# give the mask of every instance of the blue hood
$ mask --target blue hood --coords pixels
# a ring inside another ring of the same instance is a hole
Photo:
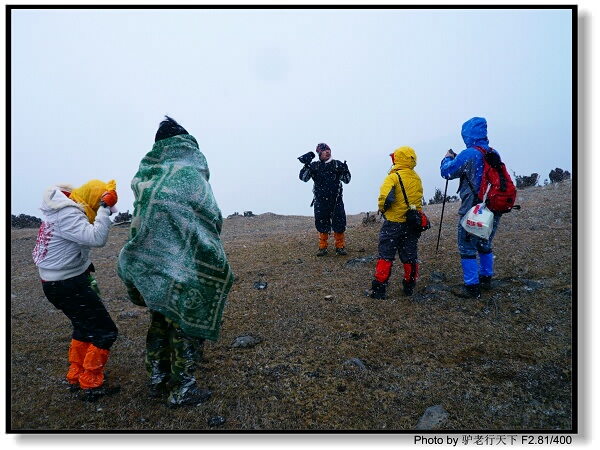
[[[478,117],[474,117],[463,123],[461,134],[464,142],[467,148],[475,146],[475,145],[480,146],[487,150],[489,147],[489,142],[487,136],[487,122],[485,118]]]

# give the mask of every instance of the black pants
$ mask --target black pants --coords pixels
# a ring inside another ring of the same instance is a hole
[[[47,298],[55,307],[63,312],[71,321],[74,329],[72,338],[84,342],[90,342],[98,348],[109,350],[119,334],[116,326],[98,295],[91,289],[89,276],[85,273],[75,277],[59,281],[48,281],[42,282],[43,290]]]
[[[315,199],[314,208],[315,226],[318,232],[323,233],[328,233],[333,229],[334,232],[341,233],[345,232],[346,226],[346,215],[342,197],[341,196],[336,200],[335,198],[319,199]]]
[[[421,234],[411,229],[406,223],[394,222],[385,220],[381,227],[379,235],[378,252],[380,258],[390,261],[394,261],[397,252],[402,263],[416,263],[418,259],[418,241]]]

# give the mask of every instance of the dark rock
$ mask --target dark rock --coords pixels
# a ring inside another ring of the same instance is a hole
[[[241,336],[235,339],[235,340],[231,345],[231,347],[236,348],[247,348],[252,347],[260,343],[260,340],[250,335],[245,335],[247,336]]]
[[[345,264],[345,266],[351,267],[355,266],[359,264],[364,264],[373,261],[377,259],[377,255],[372,255],[368,256],[356,258],[355,258],[348,260]]]
[[[210,418],[209,417],[208,423],[209,427],[222,427],[225,423],[225,418],[217,415]]]
[[[440,405],[435,405],[427,408],[425,412],[421,417],[416,425],[415,429],[420,430],[424,430],[437,429],[444,424],[449,416],[449,413]]]
[[[367,370],[367,368],[365,365],[359,358],[353,357],[343,363],[343,365],[352,365],[357,367],[363,370]]]

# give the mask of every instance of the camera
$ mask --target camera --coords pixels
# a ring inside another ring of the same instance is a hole
[[[314,152],[311,151],[299,157],[298,158],[299,161],[305,165],[310,163],[315,157],[316,156]]]

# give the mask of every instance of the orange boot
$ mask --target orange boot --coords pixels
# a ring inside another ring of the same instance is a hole
[[[344,232],[338,233],[339,232],[334,232],[335,247],[336,251],[335,249],[337,255],[347,255],[345,248],[344,238],[345,236]]]
[[[327,249],[328,245],[329,233],[325,233],[319,232],[319,251],[317,252],[317,256],[322,256],[326,255],[328,251]]]
[[[84,358],[83,366],[84,370],[79,379],[80,385],[82,389],[87,389],[100,387],[104,381],[104,375],[103,370],[108,358],[110,352],[107,350],[99,348],[92,344],[91,343]]]
[[[99,348],[92,344],[90,344],[84,360],[83,366],[84,370],[79,379],[80,387],[84,390],[82,400],[90,401],[94,401],[101,396],[108,395],[119,391],[121,386],[108,387],[104,385],[105,378],[104,375],[104,370],[110,351],[108,350]]]
[[[90,343],[72,339],[68,354],[68,358],[70,365],[66,378],[71,387],[71,390],[76,390],[79,386],[79,377],[84,370],[83,367],[84,360]]]

